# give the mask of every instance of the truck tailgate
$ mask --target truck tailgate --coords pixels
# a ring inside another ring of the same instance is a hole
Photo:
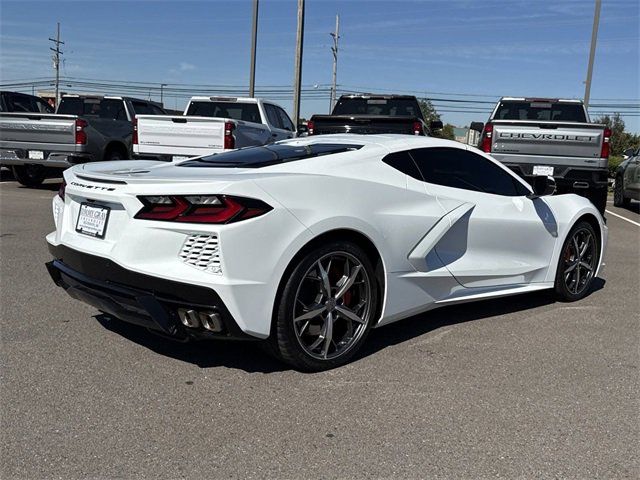
[[[528,156],[596,158],[600,158],[605,126],[596,124],[527,121],[495,120],[493,124],[493,133],[491,153],[498,156],[511,154]]]
[[[35,113],[1,113],[0,118],[0,148],[7,149],[35,149],[47,151],[59,151],[64,150],[68,151],[75,146],[75,122],[77,118],[75,115],[41,114]]]
[[[138,144],[134,146],[134,153],[141,155],[147,154],[166,155],[174,154],[195,156],[222,151],[224,147],[224,133],[225,119],[219,118],[183,116],[136,115],[138,134]]]
[[[409,134],[414,134],[413,126],[418,118],[407,116],[396,116],[354,115],[315,115],[311,118],[314,123],[314,134],[318,135],[322,134],[343,133],[370,134],[382,134],[386,133]]]

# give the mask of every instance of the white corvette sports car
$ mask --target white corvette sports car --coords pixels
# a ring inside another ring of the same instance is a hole
[[[178,338],[234,338],[265,339],[278,356],[301,370],[320,370],[346,363],[364,342],[370,329],[443,305],[554,288],[561,300],[574,301],[586,295],[601,265],[608,231],[598,211],[587,199],[574,195],[545,196],[553,190],[550,179],[539,177],[535,189],[487,155],[474,148],[446,140],[398,135],[330,135],[290,140],[266,146],[247,148],[173,164],[145,161],[87,163],[65,170],[65,183],[52,202],[56,229],[46,238],[55,260],[47,265],[53,280],[71,295],[112,316]]]

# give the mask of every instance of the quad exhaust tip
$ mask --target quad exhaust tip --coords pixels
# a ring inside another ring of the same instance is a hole
[[[182,324],[189,328],[199,328],[200,326],[206,330],[213,332],[222,332],[222,320],[219,313],[210,311],[198,311],[193,309],[181,308],[178,311],[178,315]]]

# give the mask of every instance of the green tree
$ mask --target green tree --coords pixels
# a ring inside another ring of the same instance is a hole
[[[440,121],[441,118],[436,109],[430,100],[426,99],[419,100],[419,104],[422,114],[427,125],[431,122],[436,121]]]
[[[442,130],[438,132],[437,133],[437,137],[446,139],[451,140],[455,140],[454,127],[452,124],[446,123],[448,124],[445,124]]]
[[[622,155],[624,151],[630,148],[636,148],[640,147],[640,135],[630,133],[625,131],[625,124],[619,113],[616,113],[612,116],[606,115],[595,119],[596,123],[604,124],[611,129],[610,152],[612,156],[618,156]]]

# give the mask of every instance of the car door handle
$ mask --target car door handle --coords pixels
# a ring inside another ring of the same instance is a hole
[[[274,137],[274,138],[278,136],[278,134],[274,133],[273,132],[272,137]]]

